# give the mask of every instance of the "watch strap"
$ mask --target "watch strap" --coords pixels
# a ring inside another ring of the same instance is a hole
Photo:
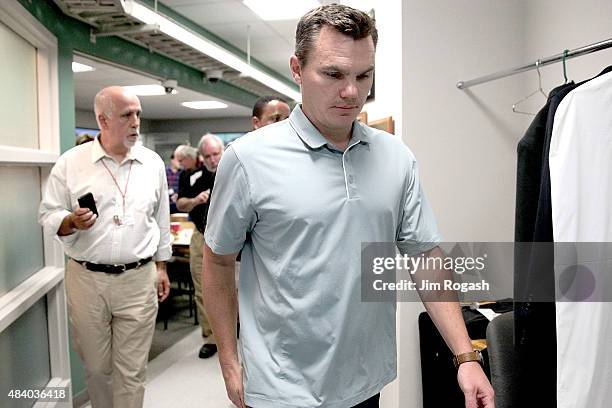
[[[456,368],[459,368],[460,365],[464,363],[469,362],[475,361],[480,363],[481,365],[482,363],[482,356],[480,352],[481,351],[476,350],[475,351],[464,353],[457,355],[453,356],[453,362]]]

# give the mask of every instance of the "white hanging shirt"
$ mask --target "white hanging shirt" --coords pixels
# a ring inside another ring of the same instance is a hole
[[[551,184],[553,235],[555,242],[612,242],[612,72],[594,79],[573,90],[563,100],[556,110],[549,156]],[[612,354],[609,349],[612,336],[612,303],[558,301],[556,305],[557,349],[557,408],[600,408],[609,407],[612,400]],[[569,264],[584,265],[594,274],[594,293],[589,299],[601,299],[602,290],[610,291],[612,262],[602,249],[594,250],[594,245],[578,244],[577,249],[574,253],[555,251],[555,279],[557,283],[557,301],[561,295],[559,281]]]

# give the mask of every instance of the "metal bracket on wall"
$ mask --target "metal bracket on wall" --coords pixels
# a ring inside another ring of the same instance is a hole
[[[147,24],[143,25],[121,28],[106,28],[108,29],[101,28],[99,29],[95,28],[91,28],[90,33],[90,41],[95,44],[97,37],[118,36],[130,34],[147,33],[151,32],[155,34],[159,31],[160,28],[158,24]]]

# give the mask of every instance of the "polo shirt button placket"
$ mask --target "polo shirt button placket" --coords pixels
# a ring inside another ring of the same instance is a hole
[[[353,175],[349,174],[348,179],[351,198],[353,198],[357,197],[357,189],[355,184],[354,177]]]
[[[349,151],[344,152],[344,165],[345,165],[348,189],[350,194],[350,198],[353,198],[357,196],[357,191],[354,174],[352,167],[350,158]]]

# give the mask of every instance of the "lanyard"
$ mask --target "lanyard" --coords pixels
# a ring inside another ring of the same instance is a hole
[[[102,158],[102,163],[114,182],[114,183],[122,198],[123,215],[120,219],[118,215],[113,215],[113,219],[116,225],[122,225],[122,221],[125,217],[125,199],[127,192],[129,180],[131,173],[132,166],[133,160],[130,161],[130,165],[128,174],[125,186],[124,191],[122,191],[115,177],[107,166]]]

